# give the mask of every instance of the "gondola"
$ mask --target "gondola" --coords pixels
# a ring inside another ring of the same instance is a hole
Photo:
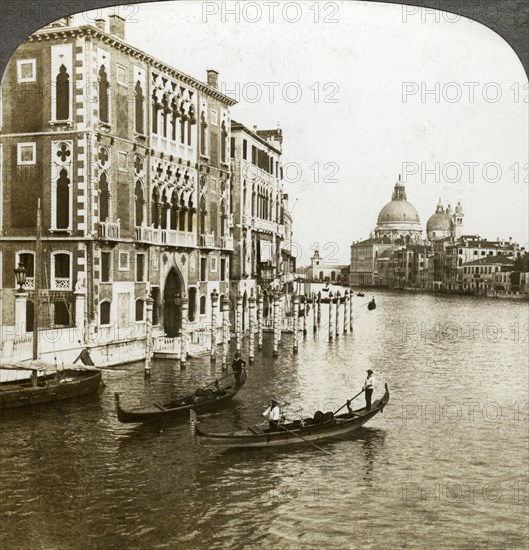
[[[246,370],[243,368],[241,379],[239,385],[232,383],[221,387],[216,385],[214,389],[207,389],[199,388],[193,394],[178,398],[168,403],[161,403],[155,402],[149,405],[142,407],[137,407],[130,409],[126,409],[121,406],[119,393],[115,393],[116,407],[118,420],[123,423],[139,423],[178,417],[187,417],[191,409],[198,413],[219,408],[235,396],[242,387],[246,381]]]
[[[0,410],[10,409],[33,405],[37,405],[89,394],[96,392],[100,385],[102,376],[101,371],[93,367],[68,366],[59,370],[53,365],[40,361],[36,361],[7,364],[0,364],[0,370],[32,371],[33,377],[9,381],[0,382]]]
[[[357,292],[356,296],[360,297],[364,297],[365,295],[365,294],[361,292]]]
[[[373,300],[369,302],[367,306],[368,310],[371,310],[369,311],[376,309],[376,304],[374,300]]]
[[[361,408],[348,413],[335,415],[331,412],[323,413],[319,410],[312,418],[281,424],[277,431],[272,431],[255,426],[249,427],[245,430],[223,433],[208,433],[201,430],[196,423],[193,423],[195,440],[198,445],[208,447],[239,448],[256,448],[304,444],[316,441],[335,438],[345,435],[359,428],[384,409],[389,400],[389,391],[386,383],[384,394],[381,399],[374,401],[369,409]]]

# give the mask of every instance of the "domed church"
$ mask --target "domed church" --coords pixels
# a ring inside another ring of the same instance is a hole
[[[375,237],[380,238],[384,237],[388,238],[393,242],[400,241],[404,244],[413,243],[419,243],[421,239],[422,230],[418,213],[415,207],[407,201],[405,186],[401,180],[400,174],[399,179],[395,184],[392,196],[392,200],[383,207],[379,214],[376,228],[375,229]]]
[[[463,211],[460,201],[453,212],[449,203],[445,211],[440,198],[436,211],[428,220],[426,228],[428,240],[433,241],[443,239],[448,239],[455,241],[461,236],[463,228]]]

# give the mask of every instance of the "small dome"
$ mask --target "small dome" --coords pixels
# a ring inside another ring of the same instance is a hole
[[[455,213],[457,214],[461,214],[463,213],[463,209],[461,204],[459,200],[458,203],[455,208]]]
[[[435,231],[442,231],[451,232],[453,224],[452,220],[448,214],[439,212],[437,212],[431,216],[427,222],[426,229],[428,233]]]
[[[450,204],[449,203],[445,211],[447,215],[451,216],[453,213],[452,209]]]

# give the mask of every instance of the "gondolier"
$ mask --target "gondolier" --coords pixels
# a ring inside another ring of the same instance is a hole
[[[237,386],[241,385],[241,382],[243,370],[246,366],[246,362],[240,357],[240,353],[236,351],[232,365],[232,369],[235,377]]]
[[[269,420],[269,427],[270,431],[278,431],[278,423],[280,419],[281,413],[279,406],[276,400],[272,398],[271,405],[261,415]]]
[[[371,408],[371,399],[374,388],[375,378],[372,370],[368,368],[367,372],[367,376],[363,388],[365,391],[366,410]]]

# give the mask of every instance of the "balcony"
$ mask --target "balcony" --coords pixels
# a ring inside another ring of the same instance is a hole
[[[71,290],[71,278],[69,277],[53,277],[51,281],[51,289],[54,290]]]
[[[194,248],[197,246],[196,241],[196,235],[192,232],[163,229],[146,226],[135,226],[135,237],[137,241],[157,245],[163,245],[184,248]]]
[[[234,243],[233,236],[224,236],[222,237],[221,238],[221,248],[226,250],[230,250],[233,251],[234,247]]]
[[[215,234],[213,233],[205,233],[207,234],[202,234],[200,237],[200,243],[202,247],[207,248],[215,248]]]
[[[35,281],[34,277],[26,277],[26,280],[23,286],[23,289],[26,291],[35,289]]]
[[[119,240],[120,236],[120,221],[118,218],[117,222],[110,222],[108,221],[104,222],[100,222],[98,228],[98,234],[99,238],[109,241],[110,240]]]

